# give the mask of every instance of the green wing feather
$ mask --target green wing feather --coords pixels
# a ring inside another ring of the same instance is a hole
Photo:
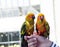
[[[44,37],[47,37],[45,38],[49,37],[50,31],[50,27],[47,21],[45,24],[46,30],[45,34],[44,32]]]
[[[24,39],[24,37],[26,34],[26,26],[25,22],[24,22],[21,29],[21,47],[28,47],[27,41]]]

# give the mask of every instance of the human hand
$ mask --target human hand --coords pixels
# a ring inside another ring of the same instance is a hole
[[[32,34],[34,35],[29,36],[25,36],[25,41],[26,39],[28,43],[28,47],[50,47],[50,46],[52,42],[46,38],[43,37],[38,35]]]

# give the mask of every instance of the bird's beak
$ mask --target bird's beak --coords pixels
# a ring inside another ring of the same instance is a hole
[[[35,19],[35,16],[32,16],[32,19]]]
[[[44,16],[41,16],[40,19],[43,20],[44,18]]]

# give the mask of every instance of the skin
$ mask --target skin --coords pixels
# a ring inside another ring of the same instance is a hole
[[[34,34],[30,36],[26,36],[24,37],[26,41],[27,39],[28,45],[28,47],[50,47],[52,43],[51,41],[41,36]]]

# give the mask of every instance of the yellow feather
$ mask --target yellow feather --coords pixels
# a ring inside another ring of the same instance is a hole
[[[21,35],[22,34],[26,33],[25,32],[24,33],[22,29]]]

